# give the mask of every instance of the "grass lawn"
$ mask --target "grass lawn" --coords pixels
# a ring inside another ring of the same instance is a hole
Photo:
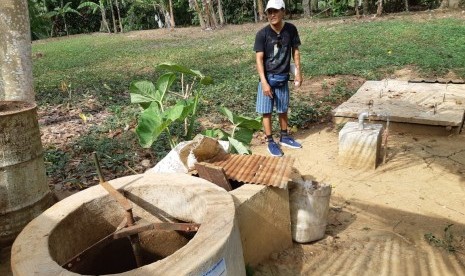
[[[97,150],[103,157],[102,163],[109,179],[131,173],[130,167],[140,172],[144,170],[139,164],[144,158],[156,162],[169,151],[168,143],[163,137],[148,150],[142,150],[133,131],[136,122],[137,106],[130,104],[128,87],[132,80],[150,80],[154,82],[162,72],[155,71],[154,66],[163,62],[173,62],[201,72],[212,77],[215,83],[207,87],[195,86],[203,91],[200,107],[200,120],[225,125],[227,121],[216,111],[218,106],[223,105],[237,114],[255,117],[254,107],[257,81],[253,48],[255,34],[264,24],[250,24],[241,26],[229,26],[217,31],[202,31],[198,28],[177,29],[173,31],[159,30],[112,35],[104,34],[90,34],[33,42],[33,71],[36,96],[42,115],[58,109],[62,114],[78,114],[82,118],[91,118],[103,112],[108,115],[98,124],[89,124],[84,132],[60,146],[45,143],[47,171],[53,183],[67,183],[73,187],[84,188],[90,184],[96,173],[89,154]],[[419,16],[414,14],[373,19],[356,20],[352,18],[328,20],[313,20],[303,19],[292,21],[298,27],[302,42],[301,48],[304,77],[306,81],[323,76],[351,75],[372,80],[378,80],[390,76],[394,71],[408,66],[415,69],[423,77],[441,77],[451,72],[458,77],[465,78],[465,21],[463,16],[431,16],[424,12]],[[310,122],[327,117],[332,107],[348,98],[356,91],[348,83],[340,82],[325,96],[306,93],[294,95],[291,101],[294,112],[290,118],[290,124],[302,128]],[[180,126],[174,126],[173,133],[181,133]],[[203,127],[199,123],[198,132]]]

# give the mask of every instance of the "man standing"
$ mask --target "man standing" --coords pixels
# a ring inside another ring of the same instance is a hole
[[[293,148],[302,148],[301,144],[288,135],[288,121],[289,89],[288,85],[291,57],[293,58],[295,65],[295,86],[298,87],[302,84],[302,77],[300,69],[300,56],[298,47],[301,43],[297,29],[293,24],[283,21],[285,10],[285,5],[283,0],[269,0],[265,10],[269,24],[257,33],[254,46],[254,50],[256,53],[256,65],[260,80],[258,85],[256,111],[262,114],[264,131],[266,135],[268,144],[268,150],[272,156],[282,156],[283,154],[278,144],[273,140],[272,131],[272,118],[273,106],[276,105],[276,111],[279,117],[279,124],[281,129],[280,142],[281,145]]]

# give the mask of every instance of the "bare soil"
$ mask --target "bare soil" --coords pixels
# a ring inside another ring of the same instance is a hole
[[[371,171],[361,171],[338,163],[338,130],[329,123],[298,132],[294,137],[303,143],[303,149],[284,149],[285,154],[295,157],[295,166],[305,178],[333,185],[329,217],[325,239],[307,244],[295,244],[292,248],[272,255],[270,259],[255,267],[256,275],[465,275],[465,163],[465,135],[455,135],[448,137],[438,137],[427,135],[411,135],[407,133],[392,133],[389,137],[386,163]],[[253,150],[258,154],[267,154],[265,145],[256,145]],[[434,235],[437,239],[436,246],[427,242],[426,236]],[[452,234],[453,238],[449,240],[444,234]],[[444,230],[449,224],[453,224],[448,231]]]
[[[465,275],[465,134],[455,134],[448,136],[434,136],[427,133],[417,134],[390,131],[388,138],[386,162],[379,165],[375,170],[365,171],[345,166],[338,158],[338,127],[330,123],[322,123],[297,132],[294,137],[303,144],[303,149],[291,149],[283,148],[284,153],[295,158],[295,166],[305,178],[333,185],[326,236],[321,240],[305,244],[294,243],[292,248],[272,255],[270,259],[253,268],[255,275]],[[417,76],[413,68],[404,68],[394,73],[395,78],[405,80],[412,79]],[[254,145],[253,150],[254,154],[268,154],[263,138]],[[314,89],[321,85],[321,80],[307,79],[308,84],[300,89],[305,89],[310,86]],[[452,71],[447,77],[455,77]],[[303,93],[298,90],[293,93]]]

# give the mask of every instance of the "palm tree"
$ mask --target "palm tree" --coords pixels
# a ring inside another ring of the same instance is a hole
[[[94,13],[98,10],[100,13],[102,18],[101,21],[101,30],[102,28],[102,27],[106,29],[108,33],[111,33],[108,23],[106,19],[106,13],[104,4],[104,0],[99,0],[99,4],[92,2],[89,1],[81,3],[78,7],[77,9],[88,8],[92,9],[92,13]]]

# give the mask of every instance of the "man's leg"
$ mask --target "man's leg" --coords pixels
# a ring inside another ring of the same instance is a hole
[[[292,148],[300,148],[302,147],[300,143],[296,142],[293,138],[288,135],[288,115],[287,110],[288,112],[289,98],[289,89],[287,84],[281,89],[275,90],[277,99],[277,111],[279,115],[279,119],[280,127],[281,131],[280,144]]]
[[[274,99],[269,97],[265,96],[261,88],[261,82],[258,86],[257,96],[256,109],[257,113],[262,113],[262,122],[267,141],[268,145],[268,150],[272,156],[282,156],[283,154],[277,143],[273,140],[272,133],[272,114],[274,102]]]

